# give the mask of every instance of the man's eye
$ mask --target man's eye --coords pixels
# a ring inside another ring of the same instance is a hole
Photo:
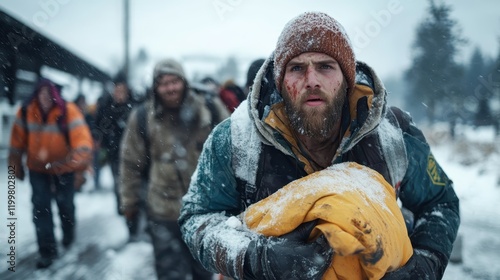
[[[290,68],[290,71],[294,72],[297,71],[301,71],[302,69],[302,67],[297,65],[293,66]]]
[[[322,64],[321,66],[320,64],[320,69],[334,69],[334,67],[328,64]]]

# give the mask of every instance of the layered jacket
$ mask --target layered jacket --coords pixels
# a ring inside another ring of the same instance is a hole
[[[212,114],[206,104],[203,96],[196,94],[192,91],[188,91],[179,111],[166,110],[155,97],[146,101],[146,121],[147,129],[142,130],[147,133],[146,140],[141,134],[138,125],[138,108],[133,110],[128,121],[121,147],[120,174],[120,195],[124,209],[138,207],[144,174],[147,178],[147,204],[149,213],[154,219],[174,221],[178,218],[181,205],[181,198],[187,192],[192,174],[195,170],[202,147],[212,128]],[[219,100],[218,122],[230,115]],[[146,151],[145,142],[149,142],[149,151]]]
[[[44,115],[35,97],[27,104],[25,117],[23,116],[22,109],[18,110],[11,134],[9,162],[13,165],[21,166],[23,154],[27,154],[27,163],[28,169],[42,173],[53,174],[60,174],[85,170],[92,161],[92,156],[93,140],[89,129],[80,111],[76,105],[72,103],[63,101],[55,90],[55,88],[51,88],[51,94],[57,96],[59,106],[53,106],[48,113]],[[34,95],[38,92],[38,87]]]
[[[131,96],[129,98],[125,103],[116,103],[111,95],[107,95],[99,100],[96,116],[94,124],[94,129],[93,133],[97,141],[100,142],[101,146],[106,149],[108,156],[110,160],[118,160],[120,149],[120,143],[127,124],[127,120],[135,103]]]
[[[247,100],[239,106],[229,119],[218,125],[206,142],[188,192],[184,197],[179,221],[184,240],[196,258],[208,269],[239,279],[243,278],[243,263],[246,250],[251,240],[258,238],[257,233],[249,230],[242,224],[240,215],[248,205],[267,197],[288,183],[317,171],[306,155],[302,154],[285,118],[282,99],[274,84],[272,56],[270,57],[258,72],[251,92]],[[457,233],[459,222],[458,199],[453,191],[452,183],[435,160],[423,135],[415,126],[408,115],[399,110],[389,110],[386,106],[386,90],[372,69],[360,61],[357,65],[355,88],[348,97],[343,110],[342,125],[343,138],[331,165],[351,161],[368,167],[380,173],[395,189],[403,205],[415,215],[416,224],[410,239],[413,247],[426,249],[435,253],[441,260],[444,270]]]

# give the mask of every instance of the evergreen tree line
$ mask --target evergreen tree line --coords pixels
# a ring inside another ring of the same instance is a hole
[[[462,64],[457,62],[461,47],[469,42],[461,35],[458,23],[451,18],[452,8],[442,2],[437,3],[433,0],[429,0],[428,14],[418,27],[416,32],[412,65],[405,73],[404,77],[409,86],[408,96],[406,96],[407,107],[415,119],[420,120],[426,119],[431,123],[438,121],[447,121],[453,131],[457,122],[476,126],[491,125],[495,126],[498,134],[498,121],[500,117],[500,48],[496,58],[486,57],[477,46],[468,63]],[[492,37],[500,34],[491,34]]]

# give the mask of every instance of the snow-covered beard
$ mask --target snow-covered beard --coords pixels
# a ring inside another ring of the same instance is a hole
[[[282,94],[285,106],[285,111],[290,121],[292,128],[298,133],[307,137],[323,139],[331,135],[336,123],[341,121],[342,113],[342,109],[346,98],[347,86],[345,79],[338,90],[338,93],[334,93],[334,98],[332,99],[326,96],[330,94],[324,92],[319,89],[313,89],[300,96],[294,103],[290,98],[285,86],[282,87]],[[326,108],[319,110],[315,108],[306,109],[302,106],[305,99],[311,94],[319,95],[322,99],[327,101]]]

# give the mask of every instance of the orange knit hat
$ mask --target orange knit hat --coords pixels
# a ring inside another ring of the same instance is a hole
[[[350,41],[341,24],[331,17],[324,13],[316,12],[306,12],[296,17],[287,23],[279,37],[275,51],[274,62],[274,77],[277,89],[281,91],[282,82],[284,77],[286,65],[290,60],[299,55],[306,52],[317,52],[327,54],[336,60],[339,64],[348,86],[349,91],[353,89],[355,81],[355,56]]]

